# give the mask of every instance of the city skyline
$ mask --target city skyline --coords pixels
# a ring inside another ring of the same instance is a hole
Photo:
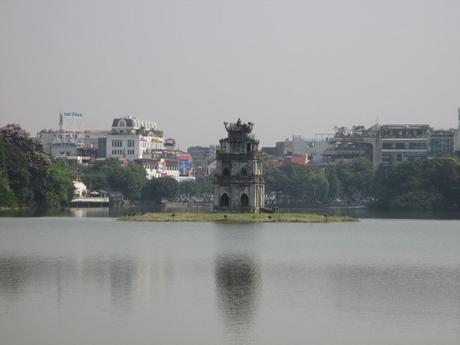
[[[256,134],[262,145],[270,145],[294,134],[310,137],[319,132],[332,133],[335,126],[370,125],[376,123],[425,123],[437,128],[457,128],[457,107],[460,102],[460,48],[458,41],[460,6],[459,1],[346,1],[325,1],[264,1],[242,2],[176,1],[136,2],[118,1],[39,1],[4,1],[0,3],[0,125],[17,122],[34,135],[41,129],[57,128],[59,112],[78,112],[83,114],[85,127],[89,129],[109,129],[112,118],[129,115],[155,121],[168,137],[175,137],[181,147],[216,144],[218,137],[223,137],[222,122],[240,119],[257,123]]]

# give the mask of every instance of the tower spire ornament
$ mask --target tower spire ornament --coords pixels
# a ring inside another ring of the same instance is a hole
[[[259,141],[255,139],[251,133],[253,129],[253,122],[243,123],[239,118],[236,123],[231,123],[223,122],[227,132],[227,138],[221,139],[219,147],[216,154],[215,193],[214,208],[219,210],[236,211],[257,212],[265,206],[265,187],[263,175],[262,161],[262,157],[261,153],[258,149]]]
[[[460,132],[460,106],[458,109],[458,128]]]

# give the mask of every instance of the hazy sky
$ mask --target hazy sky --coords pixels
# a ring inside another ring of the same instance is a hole
[[[436,127],[457,127],[457,108],[460,104],[460,0],[380,0],[218,1],[133,1],[0,0],[0,126],[13,122],[18,123],[34,134],[41,128],[57,128],[58,113],[76,111],[84,114],[86,128],[109,129],[113,117],[128,115],[155,120],[167,136],[175,137],[182,148],[195,144],[212,144],[226,134],[222,122],[241,119],[255,122],[255,132],[265,146],[295,134],[311,136],[315,133],[332,132],[335,125],[372,124],[379,118],[380,123],[429,123]]]

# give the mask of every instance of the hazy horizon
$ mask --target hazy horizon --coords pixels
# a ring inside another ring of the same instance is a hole
[[[41,129],[57,128],[59,112],[82,112],[87,129],[110,129],[112,118],[129,115],[156,121],[167,137],[175,137],[180,147],[215,144],[225,133],[223,121],[234,121],[238,118],[255,123],[255,132],[263,145],[269,146],[294,134],[310,137],[317,133],[332,133],[334,126],[373,125],[378,119],[380,123],[426,123],[438,128],[457,128],[457,109],[460,103],[460,0],[319,1],[48,1],[1,0],[0,8],[0,126],[17,122],[34,135]]]

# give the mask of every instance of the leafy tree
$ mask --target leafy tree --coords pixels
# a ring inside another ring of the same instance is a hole
[[[140,198],[143,190],[147,183],[145,170],[141,165],[134,163],[124,166],[117,160],[112,159],[98,163],[93,166],[82,169],[74,169],[76,174],[79,174],[82,181],[86,184],[89,189],[113,191],[121,192],[126,198],[133,200]]]
[[[214,190],[213,177],[209,176],[204,178],[203,178],[192,181],[184,181],[179,184],[179,196],[182,200],[185,196],[186,200],[190,200],[193,198],[198,198],[202,199],[209,200],[209,198],[212,194]]]
[[[180,195],[185,195],[189,197],[193,196],[198,194],[198,187],[195,181],[184,181],[179,184],[179,191]]]
[[[9,207],[17,207],[17,202],[16,197],[14,193],[11,189],[8,176],[8,172],[5,158],[6,156],[6,145],[0,137],[0,206]]]
[[[34,188],[31,182],[31,173],[29,169],[29,163],[26,155],[19,147],[12,145],[7,145],[5,157],[6,157],[6,171],[8,176],[9,186],[16,198],[19,205],[30,205],[33,201],[33,196]]]
[[[329,190],[330,185],[328,181],[324,175],[312,172],[309,172],[304,181],[304,193],[306,194],[304,198],[308,202],[312,204],[316,204],[326,202]]]
[[[107,166],[112,163],[110,160],[106,162],[97,163],[93,166],[84,168],[79,172],[79,176],[83,183],[91,190],[98,190],[102,189],[106,190],[110,190],[110,185],[108,179],[109,177],[110,167]]]
[[[335,169],[329,169],[326,176],[329,183],[329,191],[328,198],[332,200],[338,198],[342,198],[343,196],[343,188],[342,183],[338,177]]]
[[[22,206],[45,207],[60,207],[66,204],[72,198],[73,184],[70,175],[61,167],[56,167],[54,162],[44,153],[42,145],[35,139],[31,138],[29,134],[18,125],[8,125],[0,129],[0,139],[1,143],[0,154],[0,187],[2,192],[1,203],[6,204],[11,207],[17,205]]]
[[[381,165],[377,171],[374,181],[374,194],[377,200],[373,207],[389,209],[433,209],[460,208],[460,164],[459,160],[452,157],[438,157],[433,159],[407,162],[396,165],[387,166]]]
[[[132,199],[137,199],[141,198],[142,192],[147,183],[146,174],[145,169],[140,165],[130,165],[124,169],[122,176],[122,182],[120,190],[127,198]]]
[[[358,159],[350,163],[342,161],[340,161],[327,172],[329,182],[332,187],[330,191],[330,197],[334,198],[338,197],[343,198],[349,201],[358,201],[371,195],[372,191],[372,183],[374,175],[373,167],[371,162],[365,159]]]
[[[143,199],[150,200],[161,201],[162,198],[169,198],[169,199],[177,197],[180,189],[179,184],[174,178],[170,177],[163,177],[155,179],[149,180],[143,191]]]
[[[53,161],[51,166],[47,173],[46,182],[45,184],[46,186],[43,197],[38,204],[39,207],[52,208],[57,208],[61,206],[66,204],[73,196],[74,186],[71,178],[69,173],[65,169],[59,162]]]
[[[278,204],[293,205],[312,205],[324,203],[327,199],[329,191],[329,183],[324,175],[311,171],[305,168],[292,163],[287,163],[278,168],[274,166],[271,162],[266,162],[264,170],[265,171],[266,191],[269,194],[275,194]]]

